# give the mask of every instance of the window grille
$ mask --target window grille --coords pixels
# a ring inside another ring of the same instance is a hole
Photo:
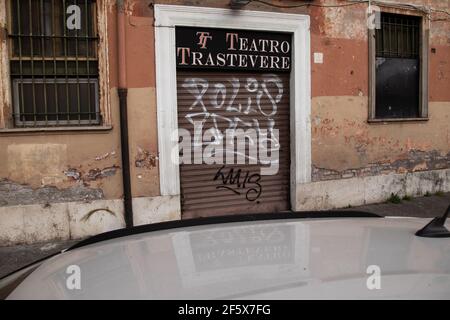
[[[96,21],[96,4],[94,0],[10,0],[10,25],[8,33],[11,45],[10,58],[10,69],[12,86],[14,126],[19,127],[39,127],[58,126],[94,125],[102,123],[99,109],[98,84],[98,60],[97,49],[98,39]],[[79,18],[79,29],[75,22]],[[74,25],[73,29],[68,27]]]
[[[420,25],[421,19],[420,17],[400,15],[397,14],[381,13],[381,28],[376,31],[376,57],[393,58],[418,58],[420,50]]]

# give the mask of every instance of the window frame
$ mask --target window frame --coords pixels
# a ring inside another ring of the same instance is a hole
[[[419,51],[420,55],[419,60],[420,65],[419,86],[419,118],[377,118],[376,115],[376,35],[376,29],[368,29],[368,47],[369,57],[368,61],[369,69],[369,79],[368,83],[369,87],[368,98],[368,123],[391,122],[420,121],[425,121],[429,120],[428,115],[428,104],[429,100],[428,87],[428,79],[429,61],[428,57],[429,45],[429,28],[427,24],[427,16],[415,13],[392,11],[382,11],[385,13],[394,13],[399,15],[421,17],[419,44]]]
[[[10,2],[15,0],[0,0],[0,87],[0,133],[6,133],[26,131],[26,132],[35,131],[70,131],[91,130],[95,131],[112,129],[112,121],[110,100],[109,79],[108,38],[108,28],[107,21],[108,7],[107,0],[96,0],[96,17],[94,23],[97,29],[98,39],[97,50],[98,72],[97,100],[99,116],[101,121],[100,124],[76,125],[66,125],[57,126],[50,124],[46,127],[41,126],[25,127],[15,126],[13,115],[13,111],[15,107],[12,97],[14,88],[12,80],[10,76],[10,52],[12,48],[11,40],[8,36],[8,29],[11,25],[10,8]]]

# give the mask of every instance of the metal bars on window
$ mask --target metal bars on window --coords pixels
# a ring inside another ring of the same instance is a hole
[[[10,0],[10,18],[9,37],[11,45],[10,65],[14,107],[13,114],[15,127],[24,127],[92,125],[101,124],[101,116],[99,111],[98,86],[98,62],[97,49],[98,39],[96,23],[96,5],[95,0]]]
[[[420,33],[421,19],[420,17],[400,15],[387,13],[381,13],[381,28],[376,30],[376,56],[386,58],[418,58],[420,54]]]

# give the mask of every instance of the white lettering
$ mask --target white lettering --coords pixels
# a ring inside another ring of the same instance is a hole
[[[196,66],[197,65],[201,66],[203,65],[201,61],[201,60],[203,56],[203,54],[199,52],[192,52],[193,57],[192,61],[192,65]]]
[[[290,50],[290,45],[288,41],[283,41],[280,48],[282,53],[283,53],[287,54]]]
[[[248,49],[248,39],[246,38],[239,38],[239,50],[243,51],[247,51]]]

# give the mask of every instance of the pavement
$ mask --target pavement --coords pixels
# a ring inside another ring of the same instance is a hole
[[[450,204],[450,193],[444,193],[440,194],[415,198],[408,200],[401,200],[400,204],[388,202],[377,204],[366,205],[347,209],[345,210],[358,210],[370,212],[383,216],[392,216],[415,217],[431,218],[439,216],[442,216]]]
[[[395,202],[400,200],[400,203],[387,202],[379,204],[366,205],[357,207],[346,208],[345,210],[354,210],[371,212],[383,216],[399,216],[424,217],[429,218],[443,215],[445,211],[450,204],[450,193],[439,194],[405,200],[397,199],[390,199]],[[19,245],[8,247],[0,247],[0,278],[8,274],[13,271],[18,269],[35,261],[58,252],[69,247],[80,240],[71,240],[69,241],[60,241],[34,244],[32,245]]]
[[[20,268],[36,261],[54,254],[64,249],[68,248],[80,240],[71,240],[69,241],[61,241],[40,243],[29,245],[20,245],[4,247],[0,247],[0,278]]]

